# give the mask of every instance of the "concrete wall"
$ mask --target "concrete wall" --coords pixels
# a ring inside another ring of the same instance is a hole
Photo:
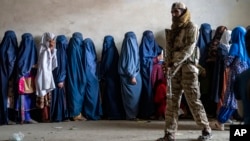
[[[171,4],[176,0],[0,0],[0,39],[1,41],[5,31],[10,29],[15,31],[20,43],[22,33],[31,32],[38,42],[42,34],[47,31],[52,32],[58,35],[63,34],[70,38],[73,32],[81,32],[84,38],[90,38],[94,41],[99,58],[99,60],[102,48],[103,37],[109,34],[114,37],[118,49],[120,50],[122,41],[126,32],[129,31],[134,31],[137,36],[138,42],[140,44],[142,33],[146,30],[152,30],[155,34],[157,40],[161,46],[165,46],[164,28],[170,28],[171,22],[171,13],[170,15]],[[231,29],[237,25],[241,25],[245,27],[250,24],[249,19],[250,0],[182,0],[187,6],[191,12],[192,19],[198,26],[205,22],[210,23],[214,29],[220,25],[224,25]]]

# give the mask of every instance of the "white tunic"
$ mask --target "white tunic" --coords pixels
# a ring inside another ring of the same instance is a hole
[[[36,78],[36,94],[39,96],[44,96],[49,92],[56,88],[54,81],[52,72],[57,66],[57,62],[56,49],[54,48],[52,53],[51,50],[49,48],[48,40],[50,39],[54,39],[55,36],[51,33],[44,33],[40,46],[38,58],[38,68]]]

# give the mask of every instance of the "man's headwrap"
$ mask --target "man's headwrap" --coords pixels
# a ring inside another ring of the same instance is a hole
[[[185,10],[186,8],[185,4],[181,2],[176,2],[172,4],[172,9],[171,7],[172,11],[174,9],[180,9]]]

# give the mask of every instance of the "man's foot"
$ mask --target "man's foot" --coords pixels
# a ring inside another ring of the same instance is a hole
[[[175,141],[175,136],[169,132],[167,132],[164,137],[158,139],[155,141]]]
[[[202,130],[202,135],[198,137],[198,141],[206,141],[211,139],[212,137],[212,136],[211,132],[210,132],[205,129]]]

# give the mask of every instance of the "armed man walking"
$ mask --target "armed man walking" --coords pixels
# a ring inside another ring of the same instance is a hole
[[[167,43],[166,48],[166,67],[171,69],[171,72],[176,72],[174,76],[172,75],[171,81],[171,85],[172,90],[171,95],[168,95],[167,102],[168,105],[166,110],[165,117],[165,133],[164,137],[157,139],[157,141],[175,141],[175,134],[178,128],[178,112],[181,100],[182,94],[184,94],[191,112],[195,121],[197,125],[201,127],[202,133],[198,138],[199,141],[203,141],[207,140],[211,138],[211,130],[205,110],[200,100],[200,93],[198,77],[199,70],[198,67],[198,54],[196,46],[196,41],[198,37],[198,29],[196,25],[190,20],[191,18],[189,9],[182,2],[176,2],[172,4],[171,12],[172,16],[172,21],[171,30],[169,30],[169,34],[166,34]]]

